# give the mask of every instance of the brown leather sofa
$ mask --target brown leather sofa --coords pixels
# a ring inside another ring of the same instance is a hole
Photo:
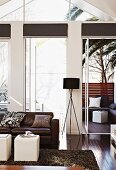
[[[41,147],[52,148],[56,148],[54,149],[58,148],[59,142],[59,120],[57,119],[53,119],[53,113],[51,112],[25,112],[23,113],[27,113],[26,114],[22,122],[21,121],[20,127],[8,128],[10,127],[0,127],[0,134],[12,134],[13,139],[13,141],[15,137],[19,134],[24,134],[26,130],[27,131],[31,131],[32,133],[40,135],[40,145]],[[43,128],[38,127],[34,128],[36,127],[31,127],[34,121],[35,117],[35,115],[50,115],[52,118],[50,124],[50,128],[42,127]],[[4,115],[5,114],[0,114],[0,122],[1,120]]]

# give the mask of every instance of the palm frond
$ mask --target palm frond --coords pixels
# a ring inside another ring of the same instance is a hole
[[[70,20],[69,19],[74,21],[74,19],[75,21],[77,17],[83,13],[83,10],[79,9],[77,6],[73,6],[70,10],[66,15],[66,20]]]
[[[90,56],[99,49],[104,46],[109,44],[115,40],[112,39],[98,39],[100,40],[96,41],[97,42],[93,44],[90,48],[89,56]]]
[[[110,61],[111,69],[115,69],[114,68],[116,65],[116,54],[115,54],[111,56]]]
[[[103,54],[103,55],[107,55],[113,51],[116,50],[116,40],[115,40],[109,44],[105,50]]]
[[[110,78],[112,78],[114,75],[114,70],[107,78],[109,82]]]
[[[114,39],[91,39],[89,42],[89,57],[94,54],[97,50],[106,45],[109,45],[112,41],[113,43]],[[82,41],[84,42],[83,49],[83,55],[85,52],[85,47],[84,49],[86,40]],[[83,66],[85,62],[85,58],[83,58],[82,64]]]
[[[87,19],[86,21],[98,21],[100,19],[94,16],[92,17]]]

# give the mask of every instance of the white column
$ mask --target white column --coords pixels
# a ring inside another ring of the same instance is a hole
[[[23,40],[23,22],[12,22],[11,25],[11,33],[10,50],[10,57],[9,62],[10,60],[9,75],[9,100],[10,104],[8,106],[8,110],[11,111],[23,111],[24,109],[24,64],[25,62],[24,57],[24,53],[23,49],[24,45]]]
[[[35,104],[36,100],[35,102],[36,98],[36,55],[35,57],[36,53],[36,47],[35,40],[33,39],[31,39],[31,45],[30,50],[31,48],[31,53],[30,58],[31,56],[30,62],[31,60],[30,69],[30,100],[31,98],[30,103],[30,111],[34,111],[33,112],[35,111],[35,106],[36,102]]]
[[[73,91],[73,99],[76,112],[79,125],[80,129],[81,132],[82,128],[82,84],[81,86],[82,78],[82,46],[81,29],[81,22],[75,22],[70,21],[68,24],[68,37],[67,60],[67,77],[72,78],[80,78],[80,89],[74,90]],[[78,134],[78,130],[77,128],[74,113],[72,116],[72,134]],[[69,121],[67,124],[67,133],[70,132]],[[68,92],[67,90],[67,99],[69,99]]]

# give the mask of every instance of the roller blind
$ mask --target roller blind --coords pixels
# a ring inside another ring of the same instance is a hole
[[[68,34],[68,24],[64,24],[63,23],[59,24],[24,24],[23,27],[23,36],[29,37],[30,36],[67,36]]]

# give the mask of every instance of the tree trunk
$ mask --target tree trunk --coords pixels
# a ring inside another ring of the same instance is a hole
[[[103,47],[101,47],[100,50],[100,57],[99,55],[101,69],[101,78],[102,80],[101,79],[102,83],[107,83],[106,72],[105,71],[103,59]]]

